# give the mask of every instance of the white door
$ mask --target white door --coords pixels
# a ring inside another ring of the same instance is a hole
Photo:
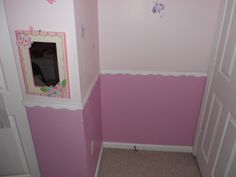
[[[205,97],[205,103],[201,113],[199,128],[200,134],[198,141],[194,143],[197,147],[197,151],[196,155],[203,177],[236,177],[236,61],[236,0],[224,0],[222,3],[222,11],[221,22],[218,34],[218,40],[215,52],[211,75],[210,76],[208,84],[208,90]]]
[[[40,177],[38,167],[31,135],[25,110],[21,103],[22,97],[20,85],[18,77],[12,48],[4,9],[3,0],[0,0],[0,177]]]

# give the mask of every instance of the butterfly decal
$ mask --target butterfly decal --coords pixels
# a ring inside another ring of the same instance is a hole
[[[165,9],[165,5],[163,3],[159,2],[159,0],[155,1],[154,0],[154,5],[152,9],[153,14],[154,13],[157,13],[161,15],[162,15],[163,10]]]

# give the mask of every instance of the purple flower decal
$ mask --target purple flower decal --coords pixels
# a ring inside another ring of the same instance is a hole
[[[156,11],[156,7],[155,5],[152,9],[152,12],[155,13],[156,13],[157,9]]]
[[[156,0],[154,3],[154,5],[152,9],[152,12],[155,13],[159,13],[161,16],[164,9],[165,9],[165,5],[162,3],[158,1],[160,0]]]

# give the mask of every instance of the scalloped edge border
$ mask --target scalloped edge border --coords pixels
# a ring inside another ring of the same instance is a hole
[[[39,107],[46,108],[61,109],[65,109],[73,111],[78,110],[83,110],[85,107],[93,91],[95,86],[99,79],[100,75],[101,74],[98,74],[91,83],[90,87],[81,100],[81,102],[77,101],[79,102],[74,101],[66,100],[58,98],[52,98],[56,100],[50,100],[46,98],[40,98],[28,97],[23,99],[23,105],[27,107]]]
[[[208,75],[208,73],[207,72],[203,73],[205,72],[170,72],[154,71],[142,71],[122,70],[103,70],[102,69],[101,74],[109,74],[114,75],[118,74],[129,75],[140,75],[145,76],[152,75],[157,76],[155,75],[166,76],[172,76],[179,77],[183,76],[192,77],[207,77]]]
[[[48,108],[57,109],[64,109],[72,111],[81,110],[83,110],[84,106],[79,102],[72,101],[56,100],[46,100],[38,98],[29,98],[27,97],[22,100],[23,105],[29,108],[34,107]]]
[[[35,100],[35,98],[25,98],[23,101],[23,105],[27,107],[41,107],[45,108],[47,107],[57,109],[79,110],[83,110],[85,107],[97,82],[98,81],[100,76],[105,74],[116,75],[123,74],[121,75],[142,76],[158,76],[177,77],[207,77],[208,75],[207,73],[189,72],[159,72],[139,71],[128,71],[108,70],[102,70],[94,79],[91,83],[91,84],[88,90],[82,98],[81,102],[77,102],[68,100],[69,101],[60,100],[56,100],[52,101],[39,99]]]

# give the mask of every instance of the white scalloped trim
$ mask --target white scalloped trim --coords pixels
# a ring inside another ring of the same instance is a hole
[[[58,101],[54,100],[50,101],[42,99],[29,98],[25,98],[22,102],[24,106],[29,107],[37,107],[48,108],[61,109],[65,109],[73,111],[77,110],[81,110],[83,109],[83,105],[79,102],[71,101],[70,100],[66,101]]]
[[[36,106],[45,108],[47,107],[56,109],[60,109],[77,110],[83,110],[88,101],[91,94],[95,86],[98,79],[99,79],[99,75],[97,75],[97,76],[92,82],[90,87],[83,98],[81,102],[79,100],[78,102],[69,100],[63,101],[65,100],[57,100],[59,101],[53,100],[46,100],[43,98],[36,98],[38,99],[28,97],[23,100],[23,104],[27,107],[36,107]],[[119,74],[137,75],[141,75],[145,76],[150,75],[171,76],[175,76],[178,77],[182,76],[195,77],[207,77],[207,73],[187,72],[159,72],[139,71],[126,71],[108,70],[104,70],[100,72],[102,73],[100,74],[110,74],[114,75]]]
[[[94,88],[99,77],[99,75],[98,74],[91,84],[90,88],[88,90],[80,103],[79,99],[78,102],[73,100],[68,99],[68,100],[53,98],[54,99],[35,96],[26,96],[22,102],[24,106],[29,107],[40,107],[45,108],[47,107],[57,109],[65,109],[74,111],[75,110],[83,110],[88,101],[92,91],[93,91]],[[35,98],[36,97],[38,98]]]
[[[169,76],[178,76],[178,77],[182,76],[203,77],[207,77],[208,75],[207,73],[201,72],[167,72],[151,71],[139,71],[123,70],[103,70],[102,69],[101,74],[113,74],[111,75],[120,74],[137,75],[144,75],[142,76],[152,75]]]

